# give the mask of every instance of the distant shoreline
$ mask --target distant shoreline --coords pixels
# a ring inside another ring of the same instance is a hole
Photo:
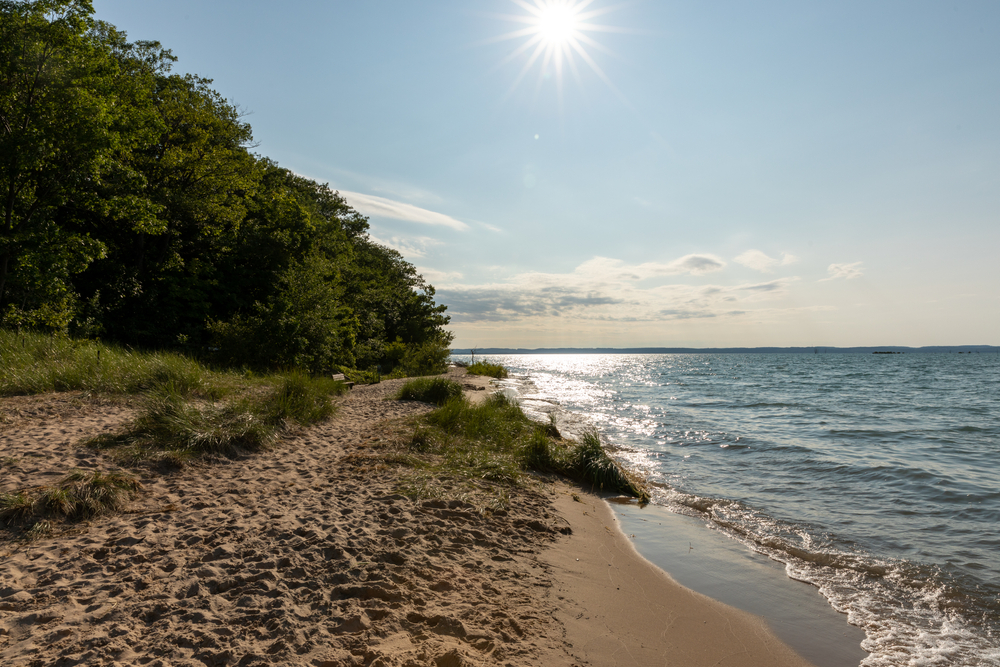
[[[535,348],[531,349],[513,348],[457,348],[450,351],[454,355],[468,355],[473,353],[481,355],[514,354],[709,354],[751,354],[774,353],[816,354],[831,353],[873,353],[877,352],[926,353],[985,353],[1000,354],[1000,346],[986,345],[961,345],[959,346],[931,346],[917,347],[895,346],[834,347],[827,346],[809,347],[736,347],[714,348],[658,347],[619,348]]]

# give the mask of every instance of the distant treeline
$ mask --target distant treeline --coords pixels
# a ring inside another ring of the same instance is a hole
[[[238,108],[211,88],[211,79],[170,73],[175,57],[157,42],[128,40],[125,33],[95,18],[91,0],[0,1],[0,326],[107,339],[146,348],[173,348],[211,355],[220,362],[253,367],[297,367],[318,371],[340,366],[363,368],[441,367],[451,341],[443,306],[434,304],[434,290],[398,252],[371,241],[367,221],[326,185],[302,177],[253,152],[252,132]]]
[[[741,347],[727,348],[676,348],[656,347],[634,348],[539,348],[531,349],[509,348],[467,348],[450,350],[453,355],[468,355],[473,353],[480,355],[537,354],[726,354],[788,353],[807,354],[840,353],[886,353],[890,352],[907,353],[1000,353],[1000,346],[980,345],[966,346],[927,346],[918,348],[894,346],[870,347],[765,347],[745,348]]]

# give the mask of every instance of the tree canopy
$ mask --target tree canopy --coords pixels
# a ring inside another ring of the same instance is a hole
[[[253,152],[253,133],[235,105],[211,89],[211,79],[172,73],[173,55],[157,42],[128,42],[126,34],[95,18],[91,0],[0,1],[0,326],[97,336],[136,346],[183,349],[213,356],[220,362],[261,368],[300,367],[316,372],[338,367],[418,370],[428,364],[440,366],[450,342],[444,306],[434,303],[434,290],[398,252],[373,242],[365,219],[326,185],[305,179]]]

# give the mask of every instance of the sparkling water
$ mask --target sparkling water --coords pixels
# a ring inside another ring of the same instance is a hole
[[[1000,665],[1000,354],[918,354],[883,355],[829,354],[529,355],[490,356],[513,371],[506,385],[518,393],[527,412],[540,420],[555,414],[560,429],[571,435],[596,426],[616,456],[651,482],[654,502],[680,513],[698,516],[746,546],[785,564],[787,575],[816,585],[827,600],[866,633],[864,665]]]

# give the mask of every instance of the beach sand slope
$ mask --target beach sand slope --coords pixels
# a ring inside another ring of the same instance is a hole
[[[594,496],[579,494],[584,503],[573,502],[566,485],[544,483],[512,493],[509,512],[483,516],[461,500],[414,500],[398,493],[402,469],[389,465],[377,454],[386,441],[408,436],[400,419],[431,410],[426,404],[387,400],[402,380],[354,388],[330,421],[289,434],[274,450],[237,461],[189,466],[176,474],[143,476],[144,491],[125,514],[58,529],[55,535],[29,544],[0,538],[0,665],[270,665],[444,667],[475,665],[801,665],[754,619],[683,589],[642,559],[615,528],[608,507]],[[128,408],[76,402],[57,417],[45,412],[42,398],[27,400],[35,412],[4,424],[0,443],[19,458],[10,477],[4,467],[4,490],[54,482],[68,465],[113,469],[99,454],[75,446],[83,439],[123,422]],[[485,387],[483,378],[458,378]],[[0,407],[10,412],[12,403],[4,398]]]

